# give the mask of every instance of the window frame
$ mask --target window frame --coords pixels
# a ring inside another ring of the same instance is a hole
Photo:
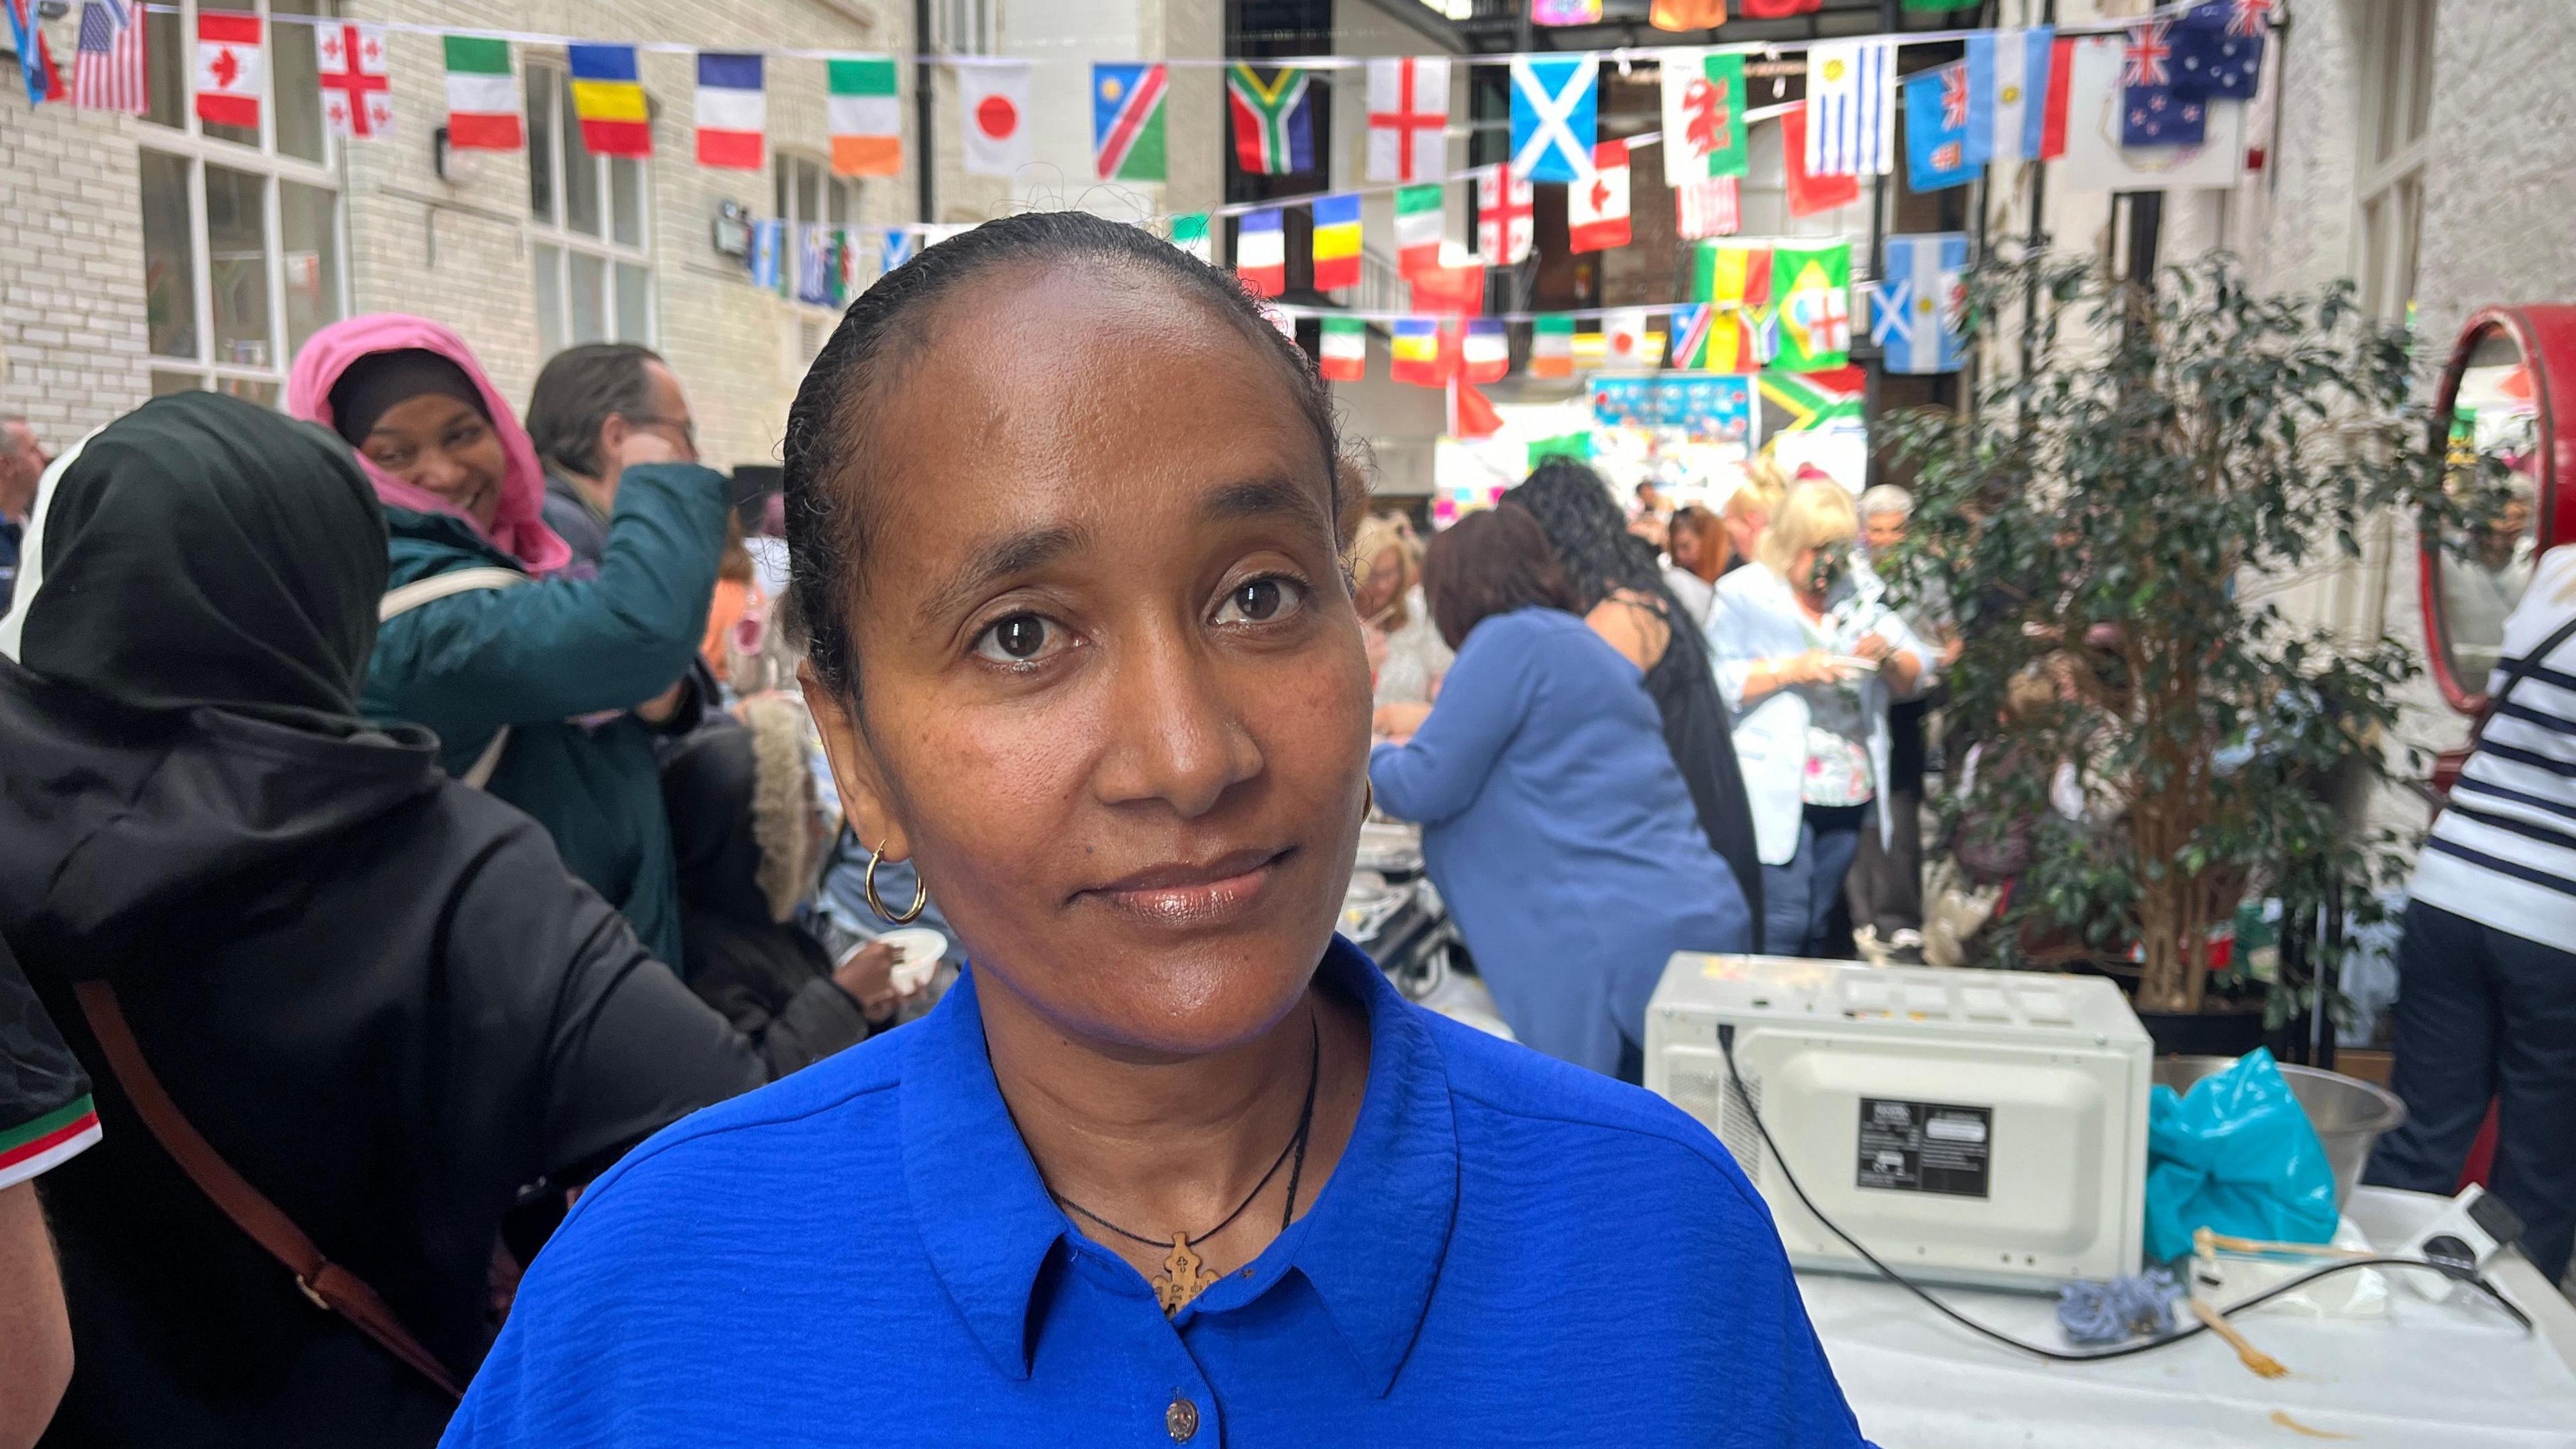
[[[524,149],[531,175],[531,194],[523,222],[541,349],[548,357],[565,348],[593,341],[622,342],[659,347],[659,310],[654,181],[651,159],[598,156],[584,148],[580,159],[593,167],[600,230],[596,234],[578,229],[569,221],[566,180],[576,162],[569,149],[579,136],[570,96],[568,64],[526,55],[522,67],[522,123],[529,142]],[[603,331],[596,338],[578,336],[574,326],[574,257],[587,256],[601,262],[599,311]],[[617,241],[615,167],[621,159],[635,166],[636,243]],[[642,336],[629,336],[620,328],[619,268],[632,266],[641,274]],[[547,297],[536,286],[535,269],[551,251],[554,262],[553,319],[543,315]],[[541,96],[555,113],[544,133],[549,143],[540,157],[534,108]],[[533,191],[536,168],[544,166],[549,213],[537,213]]]
[[[155,25],[175,27],[179,39],[175,76],[149,76],[154,86],[175,85],[179,114],[176,125],[141,117],[137,152],[165,156],[185,164],[195,356],[181,357],[145,350],[153,392],[160,394],[164,378],[187,378],[200,390],[220,390],[256,398],[258,387],[269,389],[268,405],[283,406],[285,384],[295,351],[288,312],[282,184],[297,183],[330,199],[326,231],[336,255],[326,308],[334,322],[349,315],[349,238],[340,141],[323,125],[319,161],[278,150],[278,84],[272,0],[251,0],[250,10],[216,6],[216,13],[255,13],[263,23],[263,83],[258,144],[207,134],[195,111],[193,45],[200,0],[172,0],[179,13],[155,15]],[[210,164],[258,178],[270,364],[264,366],[225,361],[218,357],[215,338],[213,267],[205,167]],[[336,0],[321,0],[315,14],[338,19]],[[153,54],[146,49],[147,75]]]
[[[994,0],[933,0],[930,10],[933,51],[946,54],[988,56],[995,54],[999,36],[998,7]]]
[[[2351,265],[2366,310],[2383,321],[2402,322],[2420,274],[2420,236],[2430,152],[2430,115],[2438,0],[2370,0],[2356,76],[2356,158]],[[2384,145],[2382,128],[2394,128]]]

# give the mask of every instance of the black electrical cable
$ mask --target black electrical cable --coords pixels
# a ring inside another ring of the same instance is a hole
[[[2031,1343],[1967,1317],[1882,1261],[1816,1207],[1790,1170],[1739,1073],[1732,1050],[1733,1025],[1721,1023],[1717,1036],[1730,1083],[1752,1120],[1774,1166],[1804,1209],[1879,1273],[1946,1318],[1990,1340],[2052,1361],[2091,1362],[2127,1357],[2172,1345],[2208,1331],[2208,1325],[2196,1321],[2170,1333],[2134,1343],[2087,1351],[2070,1351]],[[2387,1257],[2343,1259],[2291,1278],[2218,1312],[2227,1318],[2341,1272],[2370,1267],[2430,1269],[2454,1281],[2472,1284],[2529,1332],[2535,1327],[2528,1315],[2479,1274],[2462,1272],[2422,1259]]]

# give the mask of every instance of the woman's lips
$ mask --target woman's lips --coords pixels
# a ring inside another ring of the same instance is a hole
[[[1200,929],[1225,924],[1251,913],[1291,851],[1282,849],[1236,852],[1201,865],[1178,863],[1155,866],[1080,893],[1138,921],[1167,928]]]

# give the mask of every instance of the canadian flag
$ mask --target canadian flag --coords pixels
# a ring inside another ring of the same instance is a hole
[[[1595,145],[1593,174],[1569,183],[1567,196],[1570,251],[1591,252],[1626,246],[1630,240],[1630,166],[1626,141],[1611,141]]]
[[[259,126],[264,64],[262,22],[256,14],[201,12],[198,17],[195,88],[197,116],[207,123],[254,129]]]

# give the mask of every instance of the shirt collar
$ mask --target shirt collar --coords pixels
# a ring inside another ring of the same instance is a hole
[[[1371,1061],[1360,1116],[1335,1170],[1290,1244],[1292,1266],[1310,1282],[1374,1393],[1388,1392],[1420,1329],[1455,1220],[1458,1190],[1458,1136],[1446,1071],[1425,1026],[1363,952],[1336,936],[1319,973],[1364,1006],[1370,1021]],[[906,1031],[900,1114],[906,1187],[923,1245],[947,1293],[995,1365],[1015,1381],[1029,1377],[1030,1302],[1046,1259],[1072,1227],[1050,1198],[999,1093],[988,1056],[970,968],[934,1011]]]

